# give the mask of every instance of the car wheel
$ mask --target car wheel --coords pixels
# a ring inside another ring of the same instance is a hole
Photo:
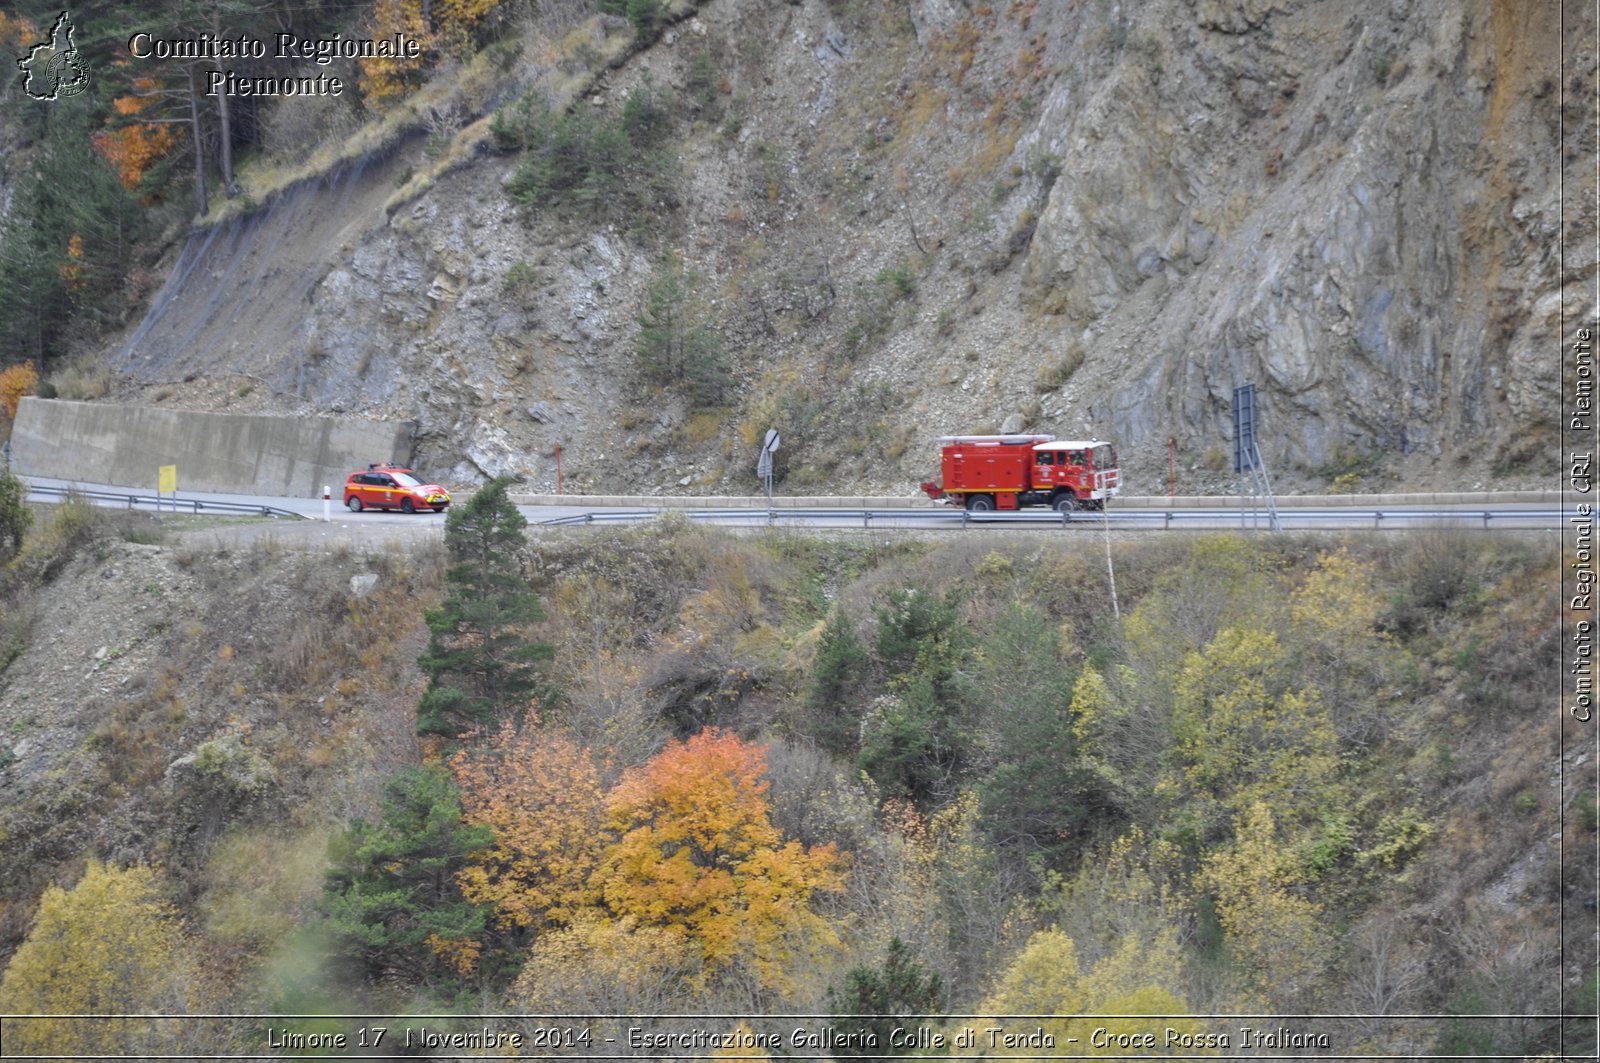
[[[363,509],[363,504],[359,498],[353,495],[348,498],[346,504],[350,511],[354,513],[360,513]]]
[[[402,512],[406,514],[413,514],[415,511],[415,506],[413,502],[409,497],[402,500],[401,507]]]

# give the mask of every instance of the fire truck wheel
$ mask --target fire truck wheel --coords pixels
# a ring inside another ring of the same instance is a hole
[[[1053,508],[1059,512],[1068,513],[1075,511],[1079,508],[1078,501],[1075,496],[1070,493],[1064,493],[1057,497],[1053,504]]]
[[[993,498],[985,494],[976,494],[968,496],[965,508],[970,512],[986,512],[994,510],[995,506]]]

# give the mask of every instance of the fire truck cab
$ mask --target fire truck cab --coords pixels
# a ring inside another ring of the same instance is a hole
[[[1056,440],[1052,435],[967,435],[940,437],[942,482],[923,482],[922,489],[934,500],[964,507],[970,511],[1014,510],[1024,506],[1046,505],[1064,512],[1080,509],[1099,509],[1120,490],[1120,473],[1114,446],[1101,440]]]

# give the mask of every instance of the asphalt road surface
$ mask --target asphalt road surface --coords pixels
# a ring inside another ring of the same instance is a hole
[[[234,541],[270,538],[284,543],[373,544],[424,542],[441,538],[445,513],[350,512],[335,500],[182,491],[177,502],[164,503],[179,513],[217,517],[196,532]],[[1105,517],[1096,513],[1073,513],[1067,521],[1049,509],[970,515],[954,508],[929,504],[894,509],[702,510],[681,506],[670,507],[694,520],[726,526],[872,530],[1025,529],[1079,534],[1104,528]],[[1451,506],[1296,506],[1290,497],[1276,508],[1283,530],[1394,529],[1444,523],[1489,530],[1559,529],[1576,512],[1550,503],[1486,503]],[[1239,506],[1220,499],[1217,506],[1201,508],[1111,507],[1108,524],[1113,531],[1269,529],[1269,515],[1263,507],[1242,514]],[[579,527],[649,520],[657,509],[594,509],[581,505],[530,505],[518,507],[532,525]],[[145,489],[28,477],[34,502],[59,501],[61,490],[78,489],[98,505],[127,506],[135,498],[139,509],[153,510],[154,492]],[[307,518],[240,519],[240,511],[274,510]]]

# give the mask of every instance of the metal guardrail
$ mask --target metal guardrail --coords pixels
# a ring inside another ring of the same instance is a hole
[[[536,525],[548,527],[637,522],[657,519],[664,512],[678,513],[687,519],[707,522],[764,520],[770,525],[792,520],[859,520],[864,528],[910,523],[936,523],[991,526],[1008,524],[1099,525],[1106,521],[1123,528],[1131,526],[1171,528],[1175,524],[1239,520],[1239,510],[1221,508],[1208,510],[1170,509],[1113,510],[1107,513],[1042,511],[973,513],[963,510],[780,509],[648,510],[597,511],[534,521]],[[1279,507],[1280,524],[1312,526],[1336,522],[1344,526],[1399,527],[1419,523],[1467,523],[1489,528],[1497,521],[1562,521],[1573,515],[1558,508],[1526,510],[1458,509],[1378,509],[1340,508],[1296,509]]]
[[[293,511],[266,505],[173,497],[156,497],[105,491],[28,485],[28,495],[45,495],[63,498],[78,497],[100,504],[124,503],[130,509],[142,506],[177,512],[187,509],[197,515],[203,512],[245,514],[276,518],[309,519],[305,515]]]

